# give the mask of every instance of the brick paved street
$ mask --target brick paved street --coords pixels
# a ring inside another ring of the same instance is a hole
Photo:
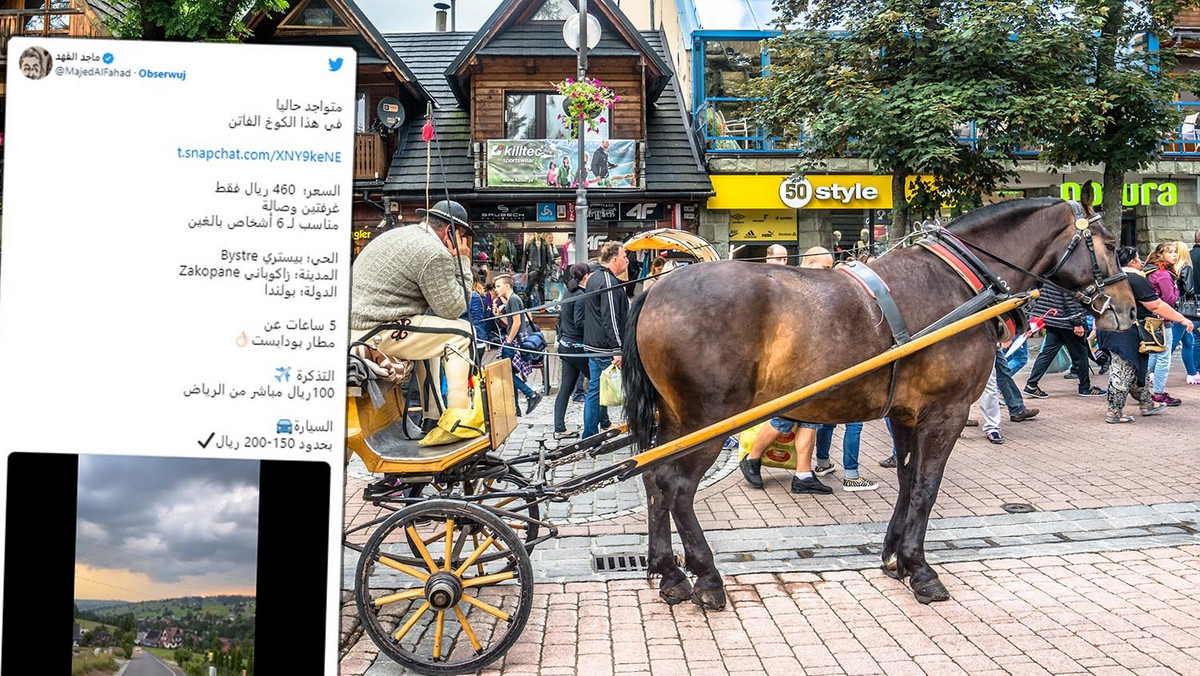
[[[886,431],[878,421],[864,427],[860,471],[882,485],[878,491],[851,493],[840,490],[840,432],[831,453],[839,471],[822,479],[838,489],[829,496],[794,496],[787,491],[788,471],[766,470],[767,490],[749,489],[736,469],[736,454],[721,456],[698,494],[697,508],[725,578],[730,602],[726,611],[705,613],[686,603],[671,609],[657,599],[657,587],[638,572],[596,573],[593,557],[645,554],[645,524],[640,481],[625,482],[551,509],[563,536],[535,550],[535,609],[521,639],[489,673],[543,674],[806,673],[817,674],[906,673],[1200,673],[1200,489],[1196,485],[1200,444],[1186,433],[1200,423],[1200,388],[1186,386],[1178,358],[1167,389],[1186,403],[1155,418],[1138,418],[1132,426],[1103,424],[1104,398],[1077,398],[1075,382],[1048,374],[1040,383],[1052,398],[1026,401],[1043,412],[1031,422],[1002,424],[1006,444],[989,444],[978,428],[967,428],[950,460],[927,538],[929,557],[954,599],[922,607],[905,587],[877,570],[883,527],[896,496],[895,475],[876,463],[891,451]],[[341,673],[350,676],[404,673],[361,633],[350,590],[344,594]],[[550,430],[552,403],[548,397],[534,414],[524,418],[503,453],[531,451]],[[370,477],[356,460],[347,480],[346,524],[361,523],[378,513],[358,497]],[[1008,515],[1001,504],[1027,502],[1036,512]],[[347,591],[357,554],[347,549]],[[568,425],[580,423],[577,403],[568,415]],[[1093,375],[1093,383],[1103,388],[1107,378]]]

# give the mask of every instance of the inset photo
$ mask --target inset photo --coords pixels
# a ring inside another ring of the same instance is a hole
[[[73,673],[176,674],[207,676],[213,667],[219,676],[253,676],[261,462],[254,460],[79,455],[78,474],[73,640]]]

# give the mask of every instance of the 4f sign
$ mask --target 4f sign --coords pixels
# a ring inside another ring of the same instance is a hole
[[[636,220],[649,220],[652,213],[654,213],[658,203],[636,203],[626,213],[626,217]]]
[[[779,195],[782,202],[790,208],[799,209],[803,208],[810,203],[814,195],[813,185],[806,177],[791,176],[784,179],[780,184]]]

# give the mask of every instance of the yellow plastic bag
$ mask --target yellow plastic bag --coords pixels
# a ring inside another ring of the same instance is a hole
[[[613,363],[600,374],[600,392],[599,397],[601,406],[620,406],[624,404],[624,397],[621,373],[620,369]]]
[[[764,466],[796,470],[796,445],[797,426],[793,425],[790,431],[782,434],[768,446],[761,459]],[[759,433],[770,422],[765,422],[741,432],[739,439],[739,459],[744,458],[749,454]]]
[[[481,387],[475,386],[472,405],[471,409],[455,408],[447,408],[439,418],[437,426],[418,442],[420,446],[434,446],[447,444],[478,437],[483,435],[485,430],[484,415]]]

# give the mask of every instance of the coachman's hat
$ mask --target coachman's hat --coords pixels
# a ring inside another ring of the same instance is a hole
[[[416,210],[417,214],[421,216],[432,215],[467,229],[471,230],[467,211],[460,203],[450,200],[443,200],[438,202],[427,210],[422,208]]]

